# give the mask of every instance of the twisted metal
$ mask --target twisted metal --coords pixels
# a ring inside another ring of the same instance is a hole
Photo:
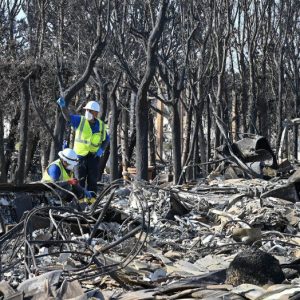
[[[140,252],[147,239],[150,223],[150,211],[146,200],[141,192],[134,190],[140,209],[140,214],[134,218],[128,217],[132,224],[138,224],[133,228],[126,227],[121,224],[118,233],[118,237],[113,236],[111,241],[103,240],[99,241],[97,234],[100,225],[106,216],[108,209],[113,208],[113,204],[116,197],[116,190],[120,187],[126,186],[130,188],[131,182],[117,180],[105,188],[97,197],[95,203],[83,211],[67,206],[47,206],[37,207],[26,213],[20,222],[9,231],[0,237],[0,276],[2,277],[5,272],[18,270],[19,275],[23,273],[25,277],[36,276],[51,270],[62,270],[62,279],[85,281],[109,273],[115,280],[120,281],[116,272],[127,266]],[[130,239],[134,240],[130,250],[125,254],[120,252],[118,247]],[[38,231],[50,233],[50,239],[40,239],[35,237]],[[63,205],[63,201],[52,186],[45,184],[60,200]],[[74,263],[71,268],[63,267],[69,260]],[[47,253],[39,253],[42,246],[48,249]],[[110,258],[115,256],[122,258],[117,261]],[[41,218],[44,223],[39,225]],[[9,259],[2,259],[5,255]],[[96,247],[99,242],[103,243]],[[59,189],[65,190],[61,186]]]

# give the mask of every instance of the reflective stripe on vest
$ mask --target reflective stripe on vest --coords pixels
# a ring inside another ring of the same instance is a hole
[[[85,156],[90,152],[92,153],[96,153],[105,139],[106,137],[106,127],[105,123],[101,120],[97,119],[99,123],[99,132],[97,132],[93,134],[92,131],[91,127],[89,123],[85,118],[86,117],[81,116],[80,124],[79,125],[75,132],[74,151],[78,154],[76,155]]]
[[[52,177],[49,176],[48,171],[49,167],[52,165],[57,165],[60,169],[61,173],[59,178],[58,181],[66,181],[72,178],[73,178],[73,174],[71,171],[70,175],[67,173],[63,165],[62,164],[60,159],[57,159],[57,160],[53,162],[48,166],[44,172],[42,180],[42,182],[53,182],[53,181]]]

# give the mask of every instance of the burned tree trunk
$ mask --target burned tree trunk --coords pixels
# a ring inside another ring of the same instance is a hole
[[[198,123],[199,129],[199,133],[198,137],[199,141],[198,141],[197,145],[199,145],[199,149],[201,161],[202,163],[207,161],[206,156],[206,145],[207,143],[205,137],[202,114],[200,112],[199,117]]]
[[[21,86],[21,106],[20,104],[21,109],[20,124],[20,133],[19,146],[18,159],[17,168],[14,175],[13,181],[17,184],[21,184],[24,182],[25,172],[25,161],[27,145],[28,130],[29,110],[30,95],[29,90],[30,79],[33,74],[32,70],[23,80]]]
[[[173,158],[174,178],[174,183],[176,183],[180,184],[181,164],[181,137],[180,118],[178,108],[178,101],[176,101],[175,104],[171,104],[172,117],[171,121],[172,135],[172,140]]]
[[[108,105],[108,82],[105,81],[102,77],[98,69],[96,68],[94,68],[94,72],[97,80],[97,86],[98,84],[100,98],[101,108],[100,119],[104,121],[107,115]]]
[[[14,116],[10,123],[11,125],[9,135],[7,139],[6,147],[5,152],[5,181],[9,180],[8,179],[8,173],[12,163],[12,154],[15,148],[16,140],[18,129],[18,125],[20,121],[20,111],[18,108]],[[12,178],[12,174],[10,174],[10,178]]]
[[[209,97],[206,97],[206,102],[207,120],[207,129],[208,127],[207,134],[207,149],[206,153],[207,153],[206,161],[209,161],[211,157],[211,123],[211,114],[210,105],[210,101]],[[209,166],[207,166],[207,172],[209,172]]]
[[[153,115],[154,114],[150,113],[148,123],[149,121],[149,150],[150,148],[149,158],[150,166],[153,166],[153,169],[152,178],[149,179],[151,179],[155,177],[156,171],[156,142],[155,138],[154,125]]]
[[[248,82],[246,74],[247,72],[247,67],[246,67],[244,54],[245,53],[241,52],[240,57],[241,74],[240,72],[241,80],[241,117],[241,130],[242,132],[246,132],[247,130],[247,120],[246,115],[247,117],[248,101],[248,95],[247,91],[248,87],[247,81]]]
[[[243,4],[239,3],[240,6],[238,10],[237,25],[240,34],[237,35],[237,40],[238,44],[237,51],[237,58],[239,69],[239,75],[241,80],[240,89],[240,113],[239,118],[240,116],[239,124],[240,128],[238,129],[242,132],[246,132],[247,128],[247,121],[248,99],[248,69],[246,63],[245,47],[246,39],[246,24],[244,20],[242,5]],[[232,57],[231,58],[231,63],[233,64]],[[232,68],[232,72],[234,71]]]
[[[163,158],[163,128],[164,118],[162,112],[163,114],[164,109],[164,105],[162,101],[157,100],[157,109],[160,110],[161,113],[158,112],[156,116],[155,128],[156,130],[156,143],[158,158],[161,159]]]
[[[147,45],[147,63],[145,73],[138,89],[137,97],[136,110],[136,128],[137,132],[136,153],[137,180],[148,180],[148,115],[149,106],[147,98],[147,93],[151,82],[155,72],[155,68],[157,64],[156,53],[158,41],[163,31],[163,26],[165,21],[165,17],[166,11],[168,4],[168,0],[161,0],[161,6],[157,20],[155,26],[152,31],[149,38]]]
[[[232,51],[230,51],[231,65],[231,70],[233,81],[233,85],[231,93],[232,98],[231,111],[231,126],[232,136],[232,140],[235,141],[237,140],[238,126],[238,116],[237,97],[237,92],[235,76],[234,66],[234,62],[232,54]]]
[[[6,182],[5,162],[4,147],[4,126],[3,113],[1,109],[0,111],[0,182]]]
[[[216,97],[215,95],[217,117],[222,118],[222,111],[224,107],[222,107],[224,95],[224,84],[225,68],[227,59],[228,47],[229,49],[228,43],[230,35],[232,31],[232,24],[234,24],[234,20],[232,18],[232,11],[233,7],[227,2],[220,2],[214,7],[214,11],[213,32],[213,41],[215,49],[215,53],[217,64],[217,78]],[[215,121],[215,150],[221,143],[221,133]]]
[[[117,107],[115,103],[115,98],[114,100],[110,99],[111,109],[110,133],[110,180],[113,181],[119,178],[118,165],[118,148],[117,137],[118,117],[118,112]]]
[[[217,91],[216,99],[217,111],[217,115],[221,120],[223,111],[222,106],[222,97],[224,92],[223,85],[224,78],[223,73],[219,74],[218,73],[217,80],[218,84]],[[221,136],[220,131],[217,125],[215,123],[215,134],[214,149],[217,149],[221,144]]]
[[[148,120],[148,112],[149,108],[147,100],[147,88],[145,83],[143,83],[144,88],[138,93],[136,111],[136,157],[137,179],[140,180],[148,180],[148,122],[145,120]]]
[[[39,138],[37,134],[31,133],[28,134],[30,135],[27,142],[26,164],[25,162],[25,176],[27,176],[33,164],[33,160],[35,151],[38,143]]]
[[[254,60],[252,50],[250,50],[249,57],[249,97],[248,118],[248,129],[250,133],[257,133],[256,127],[257,111],[257,103],[255,87],[254,63]]]
[[[232,93],[232,100],[231,117],[231,126],[232,136],[233,142],[237,141],[237,137],[238,129],[237,131],[238,126],[237,122],[238,118],[237,111],[237,95],[235,90],[233,88]]]
[[[129,129],[128,114],[127,109],[128,105],[129,104],[125,103],[125,108],[122,109],[121,116],[121,121],[122,125],[120,129],[121,133],[121,143],[122,163],[122,172],[126,172],[129,165],[128,154],[128,127]]]
[[[192,141],[191,144],[189,151],[189,153],[185,163],[185,165],[188,165],[192,160],[194,156],[195,150],[197,146],[199,133],[199,125],[200,119],[198,116],[197,110],[194,110],[195,118],[194,116],[195,121],[194,128],[193,127],[193,132],[191,140]],[[200,145],[203,146],[204,148],[204,145]],[[190,171],[189,173],[191,173]]]
[[[261,69],[261,80],[260,80],[257,98],[258,105],[259,129],[261,135],[267,138],[269,137],[270,121],[270,114],[265,112],[268,112],[268,103],[265,95],[267,94],[268,90],[267,82],[268,74],[267,64],[268,56],[268,45],[270,38],[271,21],[272,11],[272,4],[270,3],[267,8],[266,13],[266,21],[264,25],[263,23],[262,29],[263,33],[262,42],[263,48],[262,54]]]
[[[185,139],[183,149],[184,149],[183,152],[182,164],[185,165],[186,163],[190,147],[191,136],[192,128],[192,121],[193,111],[193,107],[194,106],[190,105],[187,112],[185,127]]]
[[[117,140],[118,130],[118,121],[119,111],[117,106],[116,97],[116,90],[118,86],[121,76],[120,74],[110,94],[110,103],[111,111],[110,132],[110,173],[111,175],[110,180],[113,181],[119,178],[118,157],[118,144]]]
[[[283,107],[283,88],[284,76],[283,57],[283,51],[281,48],[280,51],[278,65],[278,92],[277,97],[276,116],[277,136],[277,141],[276,145],[278,150],[278,148],[280,143],[281,134],[283,129],[282,123]]]

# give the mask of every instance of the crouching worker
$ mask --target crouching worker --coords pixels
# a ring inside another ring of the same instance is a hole
[[[42,178],[42,182],[54,182],[58,183],[61,187],[74,193],[78,198],[81,203],[85,202],[88,204],[93,197],[95,197],[94,193],[83,188],[79,185],[79,181],[75,178],[73,172],[74,168],[78,163],[78,157],[74,150],[67,148],[58,153],[59,158],[51,163],[45,170]],[[66,192],[63,196],[64,201],[70,202],[74,199],[71,194]]]

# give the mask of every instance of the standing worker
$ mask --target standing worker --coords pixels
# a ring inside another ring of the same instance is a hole
[[[75,137],[73,150],[75,151],[79,159],[79,163],[75,170],[75,176],[79,179],[80,185],[90,191],[97,192],[97,181],[99,174],[99,164],[100,158],[104,153],[105,149],[109,142],[109,136],[107,133],[107,125],[101,120],[97,118],[100,111],[100,106],[98,102],[94,101],[89,101],[84,108],[86,112],[84,116],[70,114],[65,102],[64,98],[60,97],[57,102],[61,109],[65,119],[75,131]]]
[[[42,182],[61,182],[61,184],[67,185],[67,189],[71,189],[80,199],[84,196],[88,199],[91,199],[93,193],[83,188],[78,184],[78,179],[74,178],[74,174],[73,172],[75,167],[78,163],[78,157],[74,150],[70,149],[71,148],[66,148],[58,153],[59,158],[51,163],[49,165],[44,172],[42,179]]]

